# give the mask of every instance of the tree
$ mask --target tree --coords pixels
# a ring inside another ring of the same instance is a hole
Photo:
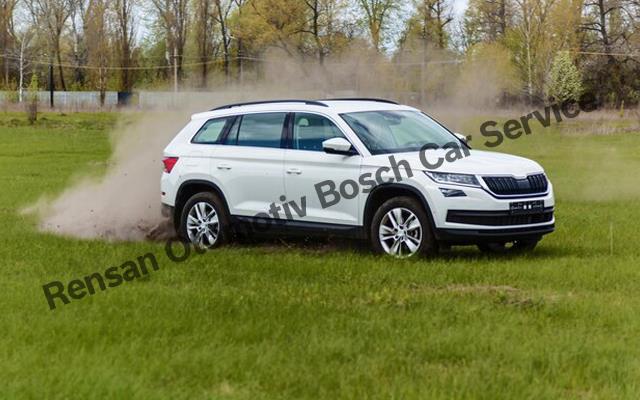
[[[90,0],[85,14],[86,28],[86,40],[89,50],[88,57],[91,68],[91,72],[97,88],[100,94],[100,104],[104,107],[107,86],[109,57],[110,53],[110,45],[109,40],[110,32],[109,23],[107,17],[108,7],[107,0]]]
[[[230,55],[231,37],[228,25],[228,20],[233,4],[234,4],[232,0],[214,0],[215,8],[215,14],[216,21],[219,25],[223,51],[223,69],[226,79],[228,80],[230,73]]]
[[[307,23],[304,29],[304,33],[308,34],[311,38],[307,46],[313,49],[311,52],[315,55],[320,65],[324,64],[326,58],[330,53],[339,51],[341,46],[338,39],[342,33],[340,23],[338,19],[340,14],[345,10],[345,3],[340,0],[304,0],[304,4],[306,5]]]
[[[444,0],[420,0],[417,6],[417,15],[421,24],[422,35],[424,40],[429,40],[437,45],[440,49],[444,49],[447,44],[447,40],[448,36],[446,32],[446,28],[453,20],[453,16],[451,12],[449,4]]]
[[[446,28],[453,20],[453,16],[448,2],[444,0],[418,0],[415,9],[411,18],[407,21],[405,31],[400,39],[400,46],[411,45],[417,41],[421,42],[424,51],[431,44],[440,49],[447,48],[449,36]]]
[[[197,45],[197,51],[198,59],[201,64],[201,81],[200,86],[204,88],[208,85],[208,64],[213,53],[213,43],[214,19],[213,0],[195,0],[194,7],[195,14],[194,19],[194,27]]]
[[[391,12],[399,5],[395,0],[358,0],[359,5],[365,14],[365,23],[369,32],[373,47],[378,51],[382,50],[381,46],[383,33],[386,27],[387,21]]]
[[[75,67],[73,76],[76,87],[82,87],[85,82],[85,69],[83,68],[86,64],[88,50],[85,41],[85,35],[88,31],[87,22],[87,10],[90,6],[91,0],[69,0],[70,6],[70,18],[73,44],[72,49],[72,55]]]
[[[115,24],[114,28],[115,34],[115,41],[117,45],[118,65],[120,68],[120,91],[131,92],[133,85],[133,80],[131,68],[133,65],[133,52],[136,30],[134,22],[134,11],[138,0],[114,0],[111,2],[115,13]]]
[[[507,42],[513,53],[515,62],[520,69],[526,83],[526,97],[529,105],[536,99],[540,99],[543,95],[546,70],[549,64],[543,54],[543,49],[549,46],[549,17],[556,0],[515,0],[516,23]]]
[[[237,61],[238,79],[242,85],[244,78],[244,62],[245,52],[243,44],[243,38],[241,32],[238,32],[237,43]],[[235,20],[236,24],[231,28],[235,30],[239,30],[238,27],[239,23],[237,23],[242,21],[242,16],[243,10],[247,0],[233,0],[236,7],[237,13]]]
[[[248,2],[242,14],[242,18],[238,27],[238,35],[242,37],[244,50],[251,50],[258,54],[263,53],[268,47],[276,47],[283,50],[289,57],[294,57],[301,47],[301,35],[306,25],[305,6],[302,1],[294,0],[253,0]]]
[[[465,41],[470,45],[480,42],[491,42],[499,40],[504,37],[508,30],[513,24],[513,19],[514,9],[513,0],[470,0],[464,17],[463,28],[466,37]]]
[[[21,104],[24,100],[23,96],[25,83],[24,78],[26,69],[31,65],[27,58],[28,50],[30,49],[31,43],[35,35],[32,27],[28,26],[21,31],[18,31],[15,36],[16,38],[18,50],[18,99]]]
[[[321,21],[323,14],[323,3],[319,0],[304,0],[310,15],[309,22],[309,26],[304,31],[312,36],[318,60],[321,65],[323,65],[326,52],[322,39],[322,35],[321,30],[322,30]]]
[[[416,66],[420,70],[414,71],[412,75],[418,77],[417,82],[410,82],[408,89],[419,91],[420,104],[426,104],[428,96],[434,100],[442,97],[447,88],[445,80],[434,77],[442,78],[442,74],[446,72],[442,64],[430,66],[429,63],[436,63],[455,57],[447,51],[449,36],[446,28],[453,20],[449,3],[444,0],[419,0],[415,2],[415,7],[412,17],[408,20],[405,31],[400,39],[399,46],[400,51],[395,54],[405,61]]]
[[[13,19],[16,6],[17,0],[0,0],[0,48],[2,48],[5,54],[12,47],[14,35],[14,23]],[[6,58],[0,58],[0,62],[4,73],[4,82],[5,86],[9,86],[9,60]]]
[[[184,52],[187,34],[188,20],[188,0],[151,0],[155,8],[159,18],[158,22],[165,32],[166,47],[169,59],[172,60],[171,64],[177,68],[178,75],[178,79],[182,79]]]
[[[583,14],[584,18],[581,29],[585,36],[583,49],[587,51],[604,53],[604,56],[592,61],[586,65],[589,86],[601,102],[608,100],[614,101],[616,107],[620,107],[623,100],[633,95],[634,76],[637,76],[640,62],[630,55],[638,48],[633,46],[631,41],[634,36],[634,26],[640,16],[640,2],[632,0],[589,0],[584,2]],[[635,35],[639,34],[636,27]]]
[[[461,68],[460,75],[455,84],[455,99],[458,103],[478,107],[492,107],[504,104],[505,99],[519,94],[521,83],[517,68],[512,61],[510,50],[498,42],[486,43],[477,43],[469,49],[464,63]]]
[[[49,49],[49,55],[51,62],[55,56],[58,66],[59,78],[62,90],[67,90],[64,78],[61,49],[61,38],[71,14],[72,3],[68,0],[26,0],[29,11],[33,19],[34,26],[41,27],[44,31]]]
[[[547,91],[549,98],[557,102],[564,102],[570,100],[577,101],[582,93],[582,80],[579,71],[573,62],[570,53],[563,51],[558,53],[553,62],[550,72],[549,81]]]

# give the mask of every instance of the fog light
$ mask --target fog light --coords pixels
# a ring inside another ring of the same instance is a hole
[[[454,189],[439,188],[439,189],[445,197],[466,197],[466,194],[462,190]]]

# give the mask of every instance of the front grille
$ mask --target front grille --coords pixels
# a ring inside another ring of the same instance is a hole
[[[456,223],[474,225],[497,226],[507,226],[524,225],[545,223],[553,221],[553,208],[548,208],[543,211],[535,213],[520,215],[511,215],[509,211],[461,211],[453,210],[448,212],[446,221],[450,223]]]
[[[523,179],[517,179],[513,177],[484,177],[482,178],[487,185],[491,192],[497,195],[529,195],[546,193],[548,188],[548,182],[546,176],[543,174],[535,174]]]

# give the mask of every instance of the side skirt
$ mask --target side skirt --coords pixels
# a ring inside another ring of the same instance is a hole
[[[238,232],[262,235],[273,235],[320,236],[335,236],[358,239],[366,239],[366,234],[364,228],[360,226],[333,224],[277,219],[267,219],[243,216],[232,215],[231,217],[234,228]]]

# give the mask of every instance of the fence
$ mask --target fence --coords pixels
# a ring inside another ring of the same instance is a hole
[[[93,108],[100,107],[100,93],[96,91],[84,91],[70,92],[56,91],[54,94],[54,103],[55,107],[68,109],[80,108]],[[105,103],[105,107],[113,107],[117,106],[118,92],[106,92]],[[50,92],[46,91],[37,92],[39,106],[44,107],[48,107],[50,103]],[[4,102],[17,102],[18,98],[17,92],[10,92],[4,91],[0,93],[0,100]],[[25,91],[23,94],[23,100],[29,94]]]
[[[190,104],[208,106],[212,107],[236,101],[243,101],[260,100],[265,95],[259,95],[250,90],[237,89],[211,92],[180,92],[176,93],[165,91],[141,91],[135,92],[129,107],[136,109],[170,109],[182,105]],[[65,109],[76,110],[100,108],[100,93],[96,91],[54,91],[54,105],[56,109]],[[353,97],[357,95],[354,91],[336,91],[329,93],[320,93],[316,91],[303,91],[296,91],[296,98],[309,99],[339,97]],[[413,102],[419,94],[411,92],[398,92],[394,93],[381,94],[377,96],[391,98],[403,101]],[[0,104],[16,104],[18,97],[17,92],[0,91]],[[110,109],[118,106],[118,92],[109,90],[106,94],[104,107]],[[38,91],[38,105],[43,110],[48,109],[50,102],[50,93],[46,91]],[[272,93],[270,97],[277,97],[278,93]],[[28,95],[26,90],[23,94],[24,98]]]
[[[235,92],[180,92],[176,93],[163,91],[141,91],[135,93],[130,103],[131,108],[148,109],[166,109],[185,104],[211,104],[211,106],[227,102],[226,99],[235,98],[242,94]],[[100,93],[96,91],[54,91],[54,107],[58,109],[91,109],[100,108]],[[105,94],[104,108],[118,107],[118,92],[108,90]],[[0,91],[0,102],[12,104],[18,102],[18,96],[17,92]],[[50,104],[50,92],[40,90],[37,94],[39,108],[46,109]],[[23,98],[29,95],[24,91]]]

